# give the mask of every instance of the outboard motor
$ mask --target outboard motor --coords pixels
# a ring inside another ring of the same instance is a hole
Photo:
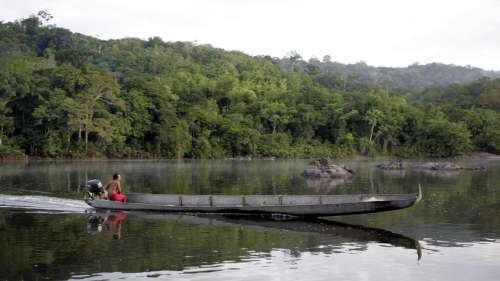
[[[100,198],[104,193],[104,189],[102,184],[100,180],[96,179],[92,179],[92,180],[87,181],[86,190],[86,195],[87,195],[89,199],[95,199],[96,197]]]

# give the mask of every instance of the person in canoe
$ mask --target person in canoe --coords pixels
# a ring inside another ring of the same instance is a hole
[[[107,194],[107,198],[112,201],[117,201],[126,202],[126,196],[122,194],[120,181],[121,183],[121,175],[119,174],[113,174],[113,179],[106,187]]]

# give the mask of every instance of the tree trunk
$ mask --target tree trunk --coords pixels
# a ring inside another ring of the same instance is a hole
[[[88,138],[88,131],[86,128],[85,133],[85,151],[87,154],[87,150]]]
[[[372,125],[371,130],[369,141],[370,145],[372,143],[372,139],[375,125],[376,125],[376,123],[375,121]]]
[[[72,133],[68,133],[67,137],[67,141],[66,152],[69,152],[71,145],[71,139]]]

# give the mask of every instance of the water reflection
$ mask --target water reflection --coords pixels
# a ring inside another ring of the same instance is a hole
[[[143,272],[164,270],[178,272],[230,263],[252,263],[268,261],[274,253],[280,252],[286,256],[285,260],[301,261],[311,255],[321,255],[325,258],[347,254],[361,254],[369,250],[370,245],[380,245],[385,247],[384,256],[396,253],[411,256],[411,252],[399,252],[394,249],[408,249],[417,251],[417,259],[421,256],[419,243],[411,238],[385,230],[345,224],[324,220],[302,221],[298,220],[286,221],[275,221],[256,217],[200,216],[129,212],[125,213],[68,214],[52,213],[29,213],[25,211],[0,210],[0,238],[2,249],[0,256],[0,276],[9,280],[67,279],[80,274],[87,276],[103,272]],[[10,258],[15,253],[15,259]]]
[[[87,227],[87,233],[91,234],[95,234],[103,231],[111,233],[113,239],[122,239],[122,223],[125,219],[125,214],[122,212],[116,212],[114,213],[102,213],[93,215],[88,218]]]
[[[376,242],[404,248],[417,250],[417,259],[420,260],[422,255],[420,244],[417,240],[403,235],[380,229],[348,224],[319,218],[306,220],[283,217],[258,216],[254,215],[234,215],[200,214],[196,215],[186,214],[174,214],[150,212],[130,212],[127,216],[138,219],[164,221],[170,223],[177,223],[223,227],[237,227],[243,230],[261,230],[265,229],[276,230],[285,230],[290,232],[316,234],[323,235],[321,245],[308,245],[309,248],[319,248],[324,249],[335,247],[334,244],[351,243],[357,242],[361,243]],[[89,216],[87,224],[87,233],[92,234],[100,232],[106,232],[111,234],[114,239],[122,239],[122,223],[126,217],[123,212],[104,212],[94,214]],[[357,249],[366,249],[362,246]]]
[[[377,171],[385,176],[392,178],[403,178],[407,175],[407,171],[402,169],[397,170],[395,169],[391,170],[379,170]]]
[[[306,180],[305,178],[306,186],[309,188],[315,193],[320,194],[330,193],[332,189],[336,188],[338,186],[346,183],[350,181],[350,179],[344,178],[307,178]]]
[[[451,178],[459,176],[460,174],[464,172],[463,170],[455,171],[444,171],[426,170],[420,170],[421,173],[426,175],[427,176],[431,177],[442,178],[446,179],[447,178]]]

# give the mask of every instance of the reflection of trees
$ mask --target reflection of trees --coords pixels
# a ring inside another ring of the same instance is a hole
[[[380,170],[379,172],[385,176],[391,178],[403,178],[407,175],[406,170],[402,169],[398,170],[397,169],[393,169],[391,170]]]
[[[297,194],[310,192],[300,174],[308,162],[304,160],[271,161],[261,160],[251,161],[243,160],[182,160],[178,161],[129,161],[73,162],[69,163],[61,162],[48,162],[24,164],[3,164],[0,174],[0,188],[13,187],[62,194],[66,196],[82,196],[78,191],[78,187],[87,180],[93,178],[100,178],[104,183],[108,181],[113,173],[120,172],[123,176],[123,185],[126,192],[167,193],[200,194]]]

